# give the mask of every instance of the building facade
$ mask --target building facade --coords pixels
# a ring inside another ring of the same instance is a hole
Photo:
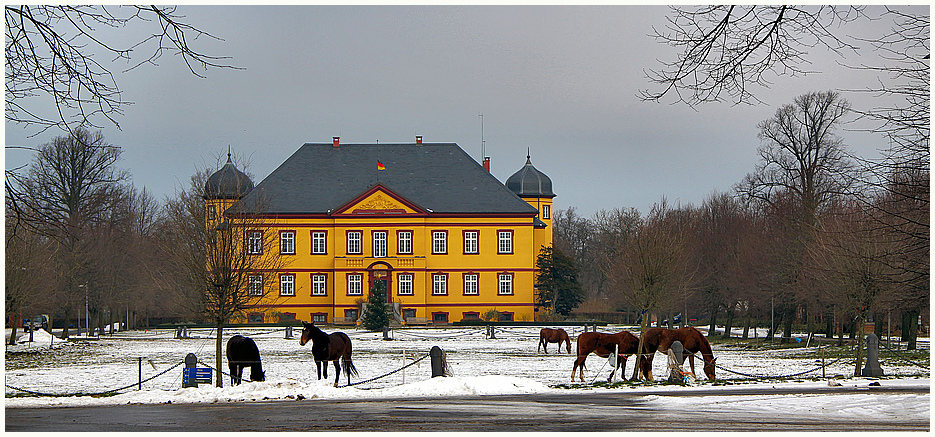
[[[259,206],[260,221],[252,221],[247,230],[248,249],[259,253],[274,251],[282,258],[278,271],[256,271],[250,275],[251,292],[263,293],[265,299],[249,313],[250,322],[275,322],[294,319],[324,323],[355,323],[361,317],[361,307],[374,287],[384,291],[399,323],[448,323],[479,318],[494,309],[500,320],[534,321],[534,290],[536,258],[541,247],[552,245],[552,180],[532,166],[528,156],[526,164],[503,185],[486,169],[454,143],[423,143],[420,136],[410,144],[341,144],[337,136],[332,143],[305,144],[254,188],[226,165],[208,180],[206,202],[208,219],[237,201]],[[215,175],[223,171],[228,181],[226,189]]]

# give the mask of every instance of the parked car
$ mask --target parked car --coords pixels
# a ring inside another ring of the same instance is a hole
[[[35,316],[32,320],[32,326],[31,324],[33,330],[40,329],[44,330],[49,331],[50,327],[49,328],[50,319],[47,314],[42,314]]]

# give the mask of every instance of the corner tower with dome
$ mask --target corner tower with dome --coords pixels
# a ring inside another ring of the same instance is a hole
[[[493,311],[500,321],[534,321],[536,260],[541,247],[551,245],[551,209],[553,194],[550,178],[533,167],[530,160],[504,185],[455,143],[424,143],[419,135],[413,143],[345,144],[336,136],[331,143],[305,143],[256,186],[229,162],[206,182],[206,206],[220,219],[237,220],[237,216],[221,217],[236,202],[264,205],[257,223],[244,224],[247,240],[265,243],[250,250],[280,256],[277,271],[258,271],[249,273],[250,293],[268,297],[247,314],[246,322],[273,323],[294,320],[353,325],[360,321],[362,306],[373,289],[385,293],[395,323],[410,325],[441,325],[465,321],[480,321],[482,316]]]
[[[527,159],[525,164],[522,168],[507,179],[505,186],[517,195],[539,211],[534,227],[534,247],[538,248],[551,246],[553,241],[552,226],[552,210],[554,194],[552,190],[552,182],[550,178],[532,165],[530,156],[527,152]]]
[[[228,153],[228,159],[225,165],[213,174],[209,176],[204,186],[204,194],[206,219],[209,224],[222,221],[223,212],[229,208],[249,193],[254,187],[253,181],[233,164],[230,153]]]

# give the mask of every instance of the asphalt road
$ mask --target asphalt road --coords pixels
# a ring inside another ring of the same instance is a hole
[[[886,421],[801,418],[790,416],[770,417],[727,409],[688,411],[650,407],[646,400],[647,393],[596,392],[583,393],[488,396],[418,399],[353,400],[343,401],[306,400],[223,404],[180,404],[134,405],[106,407],[5,409],[5,428],[6,432],[25,431],[70,432],[93,431],[103,432],[194,431],[222,432],[227,431],[528,431],[574,432],[579,431],[652,431],[673,430],[720,431],[930,431],[930,422],[926,420]],[[766,389],[762,391],[724,389],[718,395],[843,394],[857,391],[831,387],[783,392]],[[929,393],[927,388],[876,388],[862,391],[885,396],[889,393]],[[688,390],[678,392],[678,396],[696,396],[701,394]],[[670,397],[671,392],[654,393]]]

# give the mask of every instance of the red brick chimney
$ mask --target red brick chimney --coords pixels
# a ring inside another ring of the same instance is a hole
[[[483,166],[489,173],[490,171],[490,157],[484,157]]]
[[[339,137],[333,137],[333,147],[338,148],[339,146]]]
[[[416,135],[416,144],[422,144],[423,140],[421,139],[423,139],[422,135]]]

